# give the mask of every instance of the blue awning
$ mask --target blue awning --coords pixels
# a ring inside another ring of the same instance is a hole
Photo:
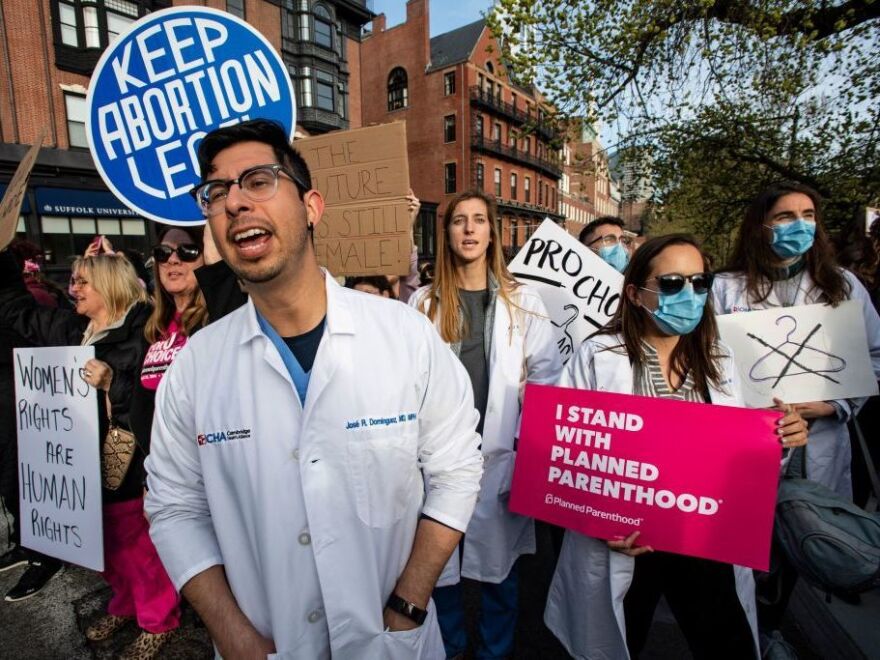
[[[110,217],[114,218],[139,217],[137,213],[126,206],[108,191],[95,191],[55,188],[36,188],[37,211],[41,215],[52,215],[76,217]]]
[[[30,213],[29,199],[25,195],[22,200],[22,204],[20,214],[26,214]],[[8,183],[0,183],[0,201],[2,199],[8,186]]]

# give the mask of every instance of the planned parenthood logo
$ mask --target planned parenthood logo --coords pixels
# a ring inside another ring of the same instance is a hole
[[[295,124],[295,107],[293,91],[286,67],[272,45],[247,23],[227,13],[206,8],[184,7],[162,10],[143,17],[105,51],[96,68],[88,93],[87,137],[96,166],[108,187],[122,200],[141,215],[165,223],[181,225],[201,224],[205,220],[188,192],[199,180],[197,150],[200,140],[213,129],[251,119],[262,118],[279,121],[292,135]]]

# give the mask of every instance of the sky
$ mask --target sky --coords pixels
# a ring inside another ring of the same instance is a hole
[[[480,19],[485,11],[493,4],[492,0],[430,0],[429,14],[430,20],[430,36],[432,37],[466,25]],[[386,26],[389,28],[404,22],[406,15],[406,0],[373,0],[371,9],[377,14],[383,13],[387,16]]]

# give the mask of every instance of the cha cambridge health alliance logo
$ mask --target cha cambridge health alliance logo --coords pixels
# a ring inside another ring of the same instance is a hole
[[[219,431],[200,434],[197,435],[197,444],[200,446],[218,444],[234,441],[250,439],[251,433],[251,429],[235,429],[233,430]]]
[[[200,179],[197,158],[198,144],[205,135],[216,128],[258,118],[278,121],[292,137],[295,124],[294,94],[286,66],[272,45],[249,24],[225,12],[201,7],[180,7],[156,11],[138,20],[105,51],[96,68],[88,90],[86,132],[93,159],[102,178],[115,195],[138,214],[162,222],[180,225],[202,224],[205,218],[188,192]]]

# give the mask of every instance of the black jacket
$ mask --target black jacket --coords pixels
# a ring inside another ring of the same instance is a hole
[[[235,310],[247,302],[248,298],[247,294],[243,293],[233,272],[223,261],[199,268],[195,272],[201,290],[205,298],[208,312],[208,323],[216,320]],[[143,387],[138,376],[132,397],[130,418],[131,428],[143,448],[148,454],[155,406],[155,391]],[[149,346],[145,343],[143,351],[144,357]]]
[[[16,333],[34,346],[80,346],[89,319],[73,311],[40,306],[26,289],[17,265],[11,254],[7,251],[0,253],[0,326]],[[137,303],[129,311],[120,327],[110,330],[107,335],[94,344],[95,358],[109,364],[114,371],[108,395],[111,405],[114,424],[130,430],[130,407],[135,384],[139,379],[145,351],[144,327],[152,309],[148,303]],[[144,453],[138,449],[123,484],[115,491],[103,490],[104,504],[132,499],[142,495]],[[99,412],[99,442],[103,442],[109,427],[104,396],[99,392],[97,397]]]

